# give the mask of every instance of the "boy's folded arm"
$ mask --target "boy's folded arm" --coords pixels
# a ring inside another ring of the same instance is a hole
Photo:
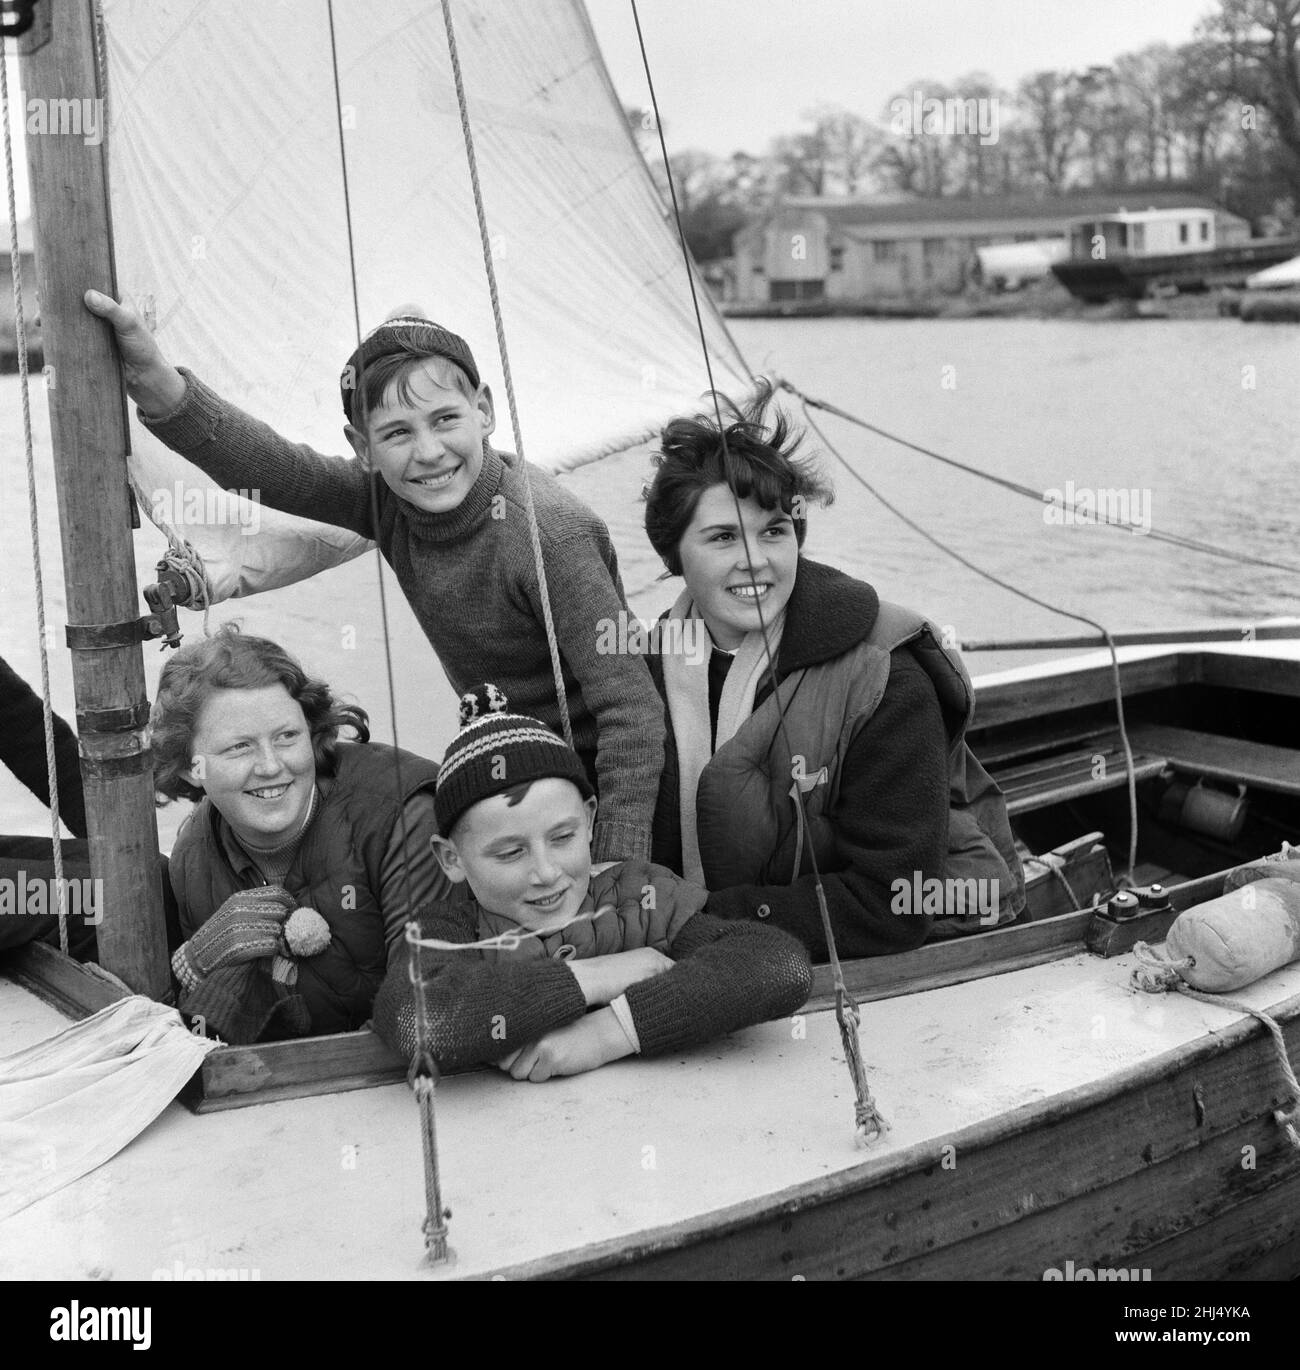
[[[485,961],[475,950],[459,951],[421,950],[421,967],[425,983],[431,1054],[440,1068],[449,1069],[493,1061],[584,1015],[587,1005],[577,981],[565,963],[548,959]],[[373,1024],[377,1034],[408,1060],[417,1052],[415,993],[409,974],[409,958],[404,943],[398,942],[390,956],[388,971],[374,1003]],[[476,938],[476,913],[471,906],[442,905],[418,918],[422,937],[467,944]]]
[[[805,948],[785,932],[759,924],[726,922],[705,912],[694,915],[681,927],[669,949],[676,961],[673,970],[630,986],[625,993],[643,1055],[660,1053],[696,1045],[735,1029],[795,1013],[806,1001],[811,990],[811,969]]]
[[[594,861],[648,858],[652,823],[664,753],[665,730],[663,708],[642,652],[601,650],[602,644],[619,646],[619,621],[632,619],[590,531],[554,543],[554,555],[547,557],[548,586],[560,651],[581,687],[583,698],[596,720],[598,735],[597,767],[600,801],[593,842]]]
[[[358,460],[320,454],[306,444],[294,444],[267,425],[225,400],[185,368],[177,368],[186,380],[185,398],[172,412],[152,418],[139,411],[140,420],[169,448],[193,462],[223,489],[256,492],[253,499],[286,513],[349,529],[365,537],[373,536],[370,502],[371,476]]]

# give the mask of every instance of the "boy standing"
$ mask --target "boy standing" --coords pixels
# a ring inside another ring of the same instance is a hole
[[[485,678],[498,681],[526,711],[558,727],[560,717],[526,510],[527,486],[531,486],[575,747],[601,796],[603,815],[594,835],[597,860],[646,857],[664,744],[663,710],[645,662],[638,655],[598,653],[599,623],[628,612],[613,546],[603,520],[549,475],[491,447],[495,418],[491,395],[464,340],[428,319],[410,315],[387,321],[367,335],[346,366],[340,383],[347,437],[359,461],[327,456],[291,442],[219,397],[193,375],[169,365],[134,311],[90,290],[86,307],[113,325],[128,390],[147,426],[168,446],[193,462],[224,489],[257,489],[266,503],[291,514],[348,528],[378,543],[457,692]]]
[[[597,805],[578,755],[538,721],[506,712],[507,700],[491,685],[461,699],[462,728],[448,749],[439,774],[434,806],[441,835],[433,841],[445,874],[455,883],[468,882],[472,901],[433,904],[417,919],[421,937],[441,945],[420,948],[432,1056],[441,1069],[493,1062],[517,1079],[540,1080],[583,1072],[635,1052],[650,1054],[679,1050],[744,1026],[793,1013],[807,1000],[811,982],[807,952],[788,934],[755,922],[725,921],[702,912],[707,892],[644,860],[627,861],[593,873],[590,839]],[[396,947],[374,1006],[374,1030],[407,1058],[418,1052],[415,1002],[407,948]]]

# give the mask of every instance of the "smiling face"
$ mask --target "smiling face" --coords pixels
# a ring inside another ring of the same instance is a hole
[[[388,486],[405,501],[429,513],[447,513],[457,508],[466,499],[482,468],[484,444],[494,430],[495,422],[490,390],[482,385],[473,399],[444,383],[450,363],[441,358],[426,358],[389,386],[380,404],[366,415],[365,434],[350,426],[344,431],[358,456],[381,475]]]
[[[747,560],[736,514],[737,503],[727,485],[719,483],[704,490],[678,547],[685,582],[716,646],[730,651],[740,646],[745,635],[760,628],[760,604],[763,624],[770,625],[787,604],[795,582],[799,551],[793,519],[780,508],[765,510],[753,496],[738,501],[752,563]]]
[[[587,894],[591,867],[591,838],[597,800],[584,800],[577,787],[568,780],[550,777],[533,781],[524,795],[499,794],[483,800],[469,809],[454,830],[454,838],[435,837],[435,850],[446,875],[455,882],[466,881],[481,907],[539,933],[558,930],[574,920]]]
[[[188,777],[202,788],[240,840],[264,849],[292,839],[307,815],[315,782],[315,760],[310,733],[302,708],[279,682],[258,688],[213,690],[201,708],[191,745],[195,763]]]

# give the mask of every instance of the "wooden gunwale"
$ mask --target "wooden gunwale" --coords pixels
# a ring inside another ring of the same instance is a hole
[[[1114,685],[1110,665],[1098,665],[1011,681],[994,681],[979,687],[973,737],[992,728],[1050,714],[1071,712],[1090,706],[1114,701]],[[1190,652],[1146,657],[1120,662],[1121,680],[1125,698],[1166,688],[1201,682],[1201,653]],[[1295,692],[1295,663],[1286,662],[1292,681],[1291,692]]]
[[[9,952],[0,961],[0,972],[70,1018],[77,1020],[88,1016],[129,995],[130,991],[65,955],[55,947],[42,942],[33,942]]]
[[[891,1156],[643,1234],[632,1240],[613,1240],[491,1272],[509,1278],[732,1278],[800,1274],[829,1277],[864,1276],[926,1255],[925,1241],[939,1215],[914,1225],[921,1248],[907,1254],[897,1231],[912,1202],[917,1213],[928,1214],[933,1204],[933,1177],[951,1174],[950,1185],[968,1193],[971,1212],[983,1204],[982,1221],[963,1209],[958,1217],[998,1229],[1019,1222],[1040,1203],[999,1205],[998,1197],[1029,1184],[1024,1156],[1016,1156],[1017,1143],[1026,1137],[1042,1155],[1042,1177],[1033,1174],[1033,1183],[1058,1186],[1051,1210],[1148,1168],[1152,1161],[1199,1149],[1206,1140],[1255,1120],[1251,1144],[1269,1156],[1281,1135],[1270,1114],[1284,1099],[1272,1041],[1257,1020],[1244,1016],[1191,1042],[1108,1076],[898,1152]],[[1300,1048],[1300,993],[1273,1008],[1293,1057]],[[865,1232],[874,1237],[882,1223],[890,1235],[890,1248],[852,1268],[844,1252],[862,1248]],[[1142,1118],[1150,1160],[1135,1145],[1127,1162],[1115,1150],[1115,1139],[1134,1123],[1133,1113]],[[955,1171],[942,1172],[939,1161],[949,1145],[958,1159]],[[1300,1207],[1300,1163],[1287,1146],[1298,1194],[1292,1211]],[[1199,1087],[1206,1111],[1198,1125],[1192,1083]],[[1065,1250],[1060,1255],[1086,1264],[1095,1253]],[[808,1251],[805,1265],[793,1254],[797,1246]],[[953,1204],[954,1188],[944,1190],[944,1205]]]
[[[289,1041],[217,1048],[206,1057],[193,1084],[181,1098],[188,1108],[201,1113],[311,1095],[382,1086],[405,1078],[405,1066],[368,1028],[355,1032]],[[1092,916],[1090,909],[929,945],[889,957],[843,961],[845,984],[860,1004],[998,975],[1077,954]],[[85,1017],[124,996],[126,991],[41,942],[11,952],[0,964],[0,971],[73,1019]],[[1223,871],[1172,888],[1170,901],[1180,910],[1222,892]],[[834,994],[829,967],[814,969],[812,990],[805,1013],[833,1006]]]

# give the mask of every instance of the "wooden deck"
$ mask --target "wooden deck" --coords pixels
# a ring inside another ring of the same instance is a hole
[[[1039,1278],[1049,1266],[1131,1264],[1157,1240],[1172,1243],[1160,1277],[1206,1270],[1217,1258],[1217,1238],[1195,1237],[1196,1221],[1263,1199],[1272,1186],[1300,1181],[1300,1165],[1269,1115],[1282,1096],[1276,1065],[1253,1019],[1181,998],[1132,995],[1126,986],[1132,959],[1075,955],[1003,975],[863,1005],[863,1041],[873,1088],[893,1131],[870,1153],[852,1146],[851,1091],[830,1013],[758,1027],[680,1057],[617,1064],[589,1075],[530,1086],[489,1071],[443,1081],[438,1093],[438,1131],[455,1264],[433,1273],[421,1263],[422,1176],[416,1106],[404,1084],[196,1117],[176,1104],[110,1163],[0,1224],[0,1278],[143,1278],[173,1266],[257,1270],[261,1279],[598,1274],[869,1276],[873,1273]],[[0,983],[0,1035],[16,1048],[62,1026],[60,1015],[12,984]],[[1300,1046],[1300,964],[1245,990],[1246,1000],[1288,1016],[1293,1054]],[[1293,1194],[1288,1217],[1257,1257],[1297,1237],[1300,1203]],[[1243,1178],[1227,1164],[1243,1144],[1257,1148],[1260,1169]],[[1169,1163],[1172,1199],[1148,1168]],[[1089,1241],[1083,1222],[1099,1222],[1104,1242]]]

